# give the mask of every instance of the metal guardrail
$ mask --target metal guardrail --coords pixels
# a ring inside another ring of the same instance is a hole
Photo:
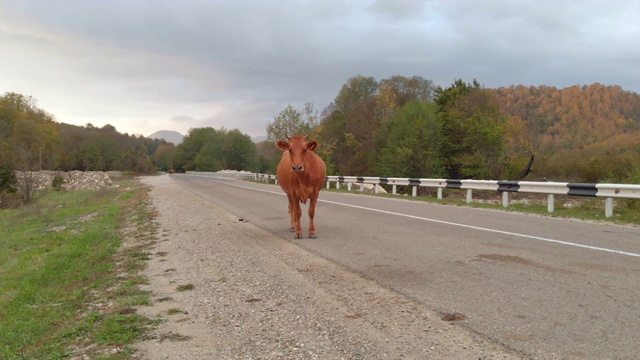
[[[605,199],[605,214],[607,218],[613,216],[614,198],[635,199],[640,199],[640,185],[632,184],[586,183],[550,182],[511,181],[442,179],[410,178],[363,177],[355,176],[327,176],[326,187],[330,189],[331,183],[335,183],[335,188],[340,188],[341,184],[346,184],[349,191],[351,191],[353,184],[373,184],[374,192],[378,192],[380,185],[392,186],[392,194],[397,194],[397,186],[412,186],[412,197],[417,197],[417,191],[418,187],[436,188],[438,200],[443,198],[443,189],[460,189],[467,190],[466,199],[467,203],[471,203],[473,198],[472,194],[473,190],[485,190],[502,192],[502,204],[505,208],[509,206],[509,193],[530,193],[547,194],[548,213],[552,213],[555,209],[555,195],[583,196],[588,197],[600,197]],[[221,172],[217,173],[189,172],[209,176],[252,180],[278,183],[275,175],[244,172]],[[359,189],[364,190],[363,185]]]
[[[248,180],[258,180],[262,174],[253,173],[249,172],[241,171],[232,171],[212,172],[208,172],[188,171],[189,174],[197,175],[201,176],[223,178],[231,179]]]
[[[472,190],[488,190],[501,192],[503,207],[509,207],[509,193],[515,192],[548,194],[548,212],[552,213],[555,209],[555,195],[562,195],[596,197],[605,197],[605,217],[613,216],[614,198],[640,199],[640,185],[629,184],[587,183],[538,182],[518,181],[470,180],[442,179],[408,178],[363,177],[347,176],[327,176],[327,189],[331,182],[335,182],[337,188],[342,183],[347,183],[349,191],[354,183],[374,185],[374,192],[378,192],[376,185],[392,185],[392,194],[396,194],[397,186],[412,186],[412,196],[417,196],[417,187],[437,188],[438,199],[443,199],[442,190],[446,188],[455,189],[467,189],[466,203],[472,203]]]

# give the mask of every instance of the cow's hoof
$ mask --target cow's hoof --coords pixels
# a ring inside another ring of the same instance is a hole
[[[317,239],[317,235],[313,234],[309,234],[309,238],[312,239]]]
[[[294,238],[295,239],[303,239],[302,235],[300,234],[296,234]]]
[[[295,232],[296,231],[295,227],[290,227],[292,228],[289,228],[290,233],[291,232]]]

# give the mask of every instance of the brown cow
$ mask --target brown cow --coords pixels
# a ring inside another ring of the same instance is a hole
[[[288,197],[290,219],[290,231],[296,231],[295,239],[302,239],[301,216],[302,212],[300,202],[305,203],[310,199],[308,212],[309,216],[309,238],[316,239],[314,220],[315,210],[319,193],[326,179],[326,167],[324,162],[314,151],[319,144],[315,141],[308,141],[304,135],[297,135],[290,137],[286,136],[289,141],[279,140],[276,145],[283,150],[282,158],[277,169],[277,178],[281,187]]]
[[[175,172],[175,170],[173,169],[169,169],[168,171],[169,175],[176,173]]]

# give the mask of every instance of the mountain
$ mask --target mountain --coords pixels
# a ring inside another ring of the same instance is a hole
[[[184,136],[178,132],[174,131],[166,130],[162,130],[154,133],[146,137],[153,139],[163,139],[176,145],[180,144],[183,140]]]
[[[603,154],[605,148],[617,147],[626,147],[635,148],[640,140],[640,94],[624,90],[618,86],[608,86],[595,83],[590,85],[576,85],[560,89],[549,86],[512,86],[490,90],[494,93],[502,111],[514,118],[521,119],[537,152],[555,154],[563,150],[574,150],[586,155],[585,150],[598,148]]]
[[[265,135],[261,136],[252,137],[252,140],[254,143],[258,143],[266,140],[267,138],[267,136],[263,136]]]

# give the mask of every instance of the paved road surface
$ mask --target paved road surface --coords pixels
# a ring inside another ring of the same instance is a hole
[[[317,239],[294,240],[288,229],[287,199],[278,186],[181,174],[177,174],[171,178],[189,191],[264,229],[422,303],[427,307],[442,313],[461,313],[467,318],[460,323],[509,347],[539,359],[637,359],[640,346],[640,228],[559,219],[498,211],[438,205],[399,199],[390,199],[322,191],[316,212]],[[308,217],[303,213],[303,235],[307,236]]]

